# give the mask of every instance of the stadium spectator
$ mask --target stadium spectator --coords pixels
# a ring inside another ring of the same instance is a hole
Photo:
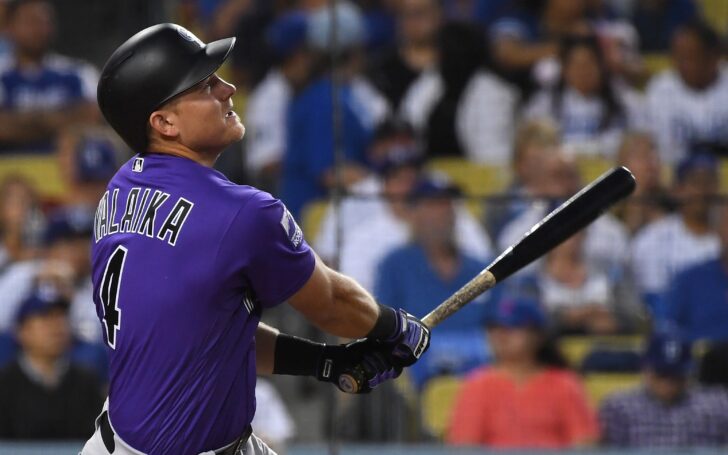
[[[398,109],[401,101],[408,89],[422,72],[431,69],[436,65],[437,55],[437,35],[440,25],[440,8],[437,0],[403,0],[399,5],[397,12],[398,35],[396,45],[374,61],[369,73],[369,77],[373,84],[388,100],[394,111]]]
[[[545,179],[541,199],[535,202],[526,210],[504,227],[498,239],[498,250],[504,250],[515,243],[538,222],[562,201],[576,193],[581,187],[580,177],[574,160],[559,152],[550,155],[543,165],[542,170]],[[586,228],[585,252],[588,263],[605,270],[614,271],[615,276],[620,276],[617,272],[625,266],[629,255],[627,231],[616,218],[609,214],[604,214]],[[524,276],[535,271],[540,261],[524,269],[517,276]],[[507,286],[515,285],[519,280],[510,279]]]
[[[449,444],[485,446],[498,449],[526,448],[533,449],[565,449],[584,445],[597,441],[598,425],[593,411],[589,408],[583,387],[577,376],[566,369],[565,362],[545,333],[546,318],[537,302],[521,299],[517,300],[503,299],[488,318],[488,337],[495,359],[493,365],[477,370],[467,377],[458,394],[446,438]]]
[[[22,303],[17,316],[17,338],[22,350],[16,360],[0,371],[0,439],[28,440],[33,439],[80,439],[88,436],[103,402],[101,387],[95,376],[69,361],[67,356],[70,348],[71,338],[68,320],[68,302],[57,296],[40,294],[32,295]]]
[[[691,368],[691,345],[674,333],[667,332],[656,334],[649,340],[644,359],[643,384],[634,389],[615,393],[604,400],[600,410],[603,443],[610,446],[626,448],[645,448],[664,447],[675,448],[721,446],[728,444],[728,394],[722,390],[703,389],[690,384],[688,379]]]
[[[355,278],[366,290],[373,291],[376,271],[381,260],[394,249],[407,243],[409,236],[407,197],[422,174],[421,168],[422,156],[416,145],[410,129],[400,124],[388,122],[379,129],[369,153],[369,160],[374,164],[377,174],[361,181],[351,188],[349,196],[342,203],[338,220],[333,210],[328,210],[323,220],[321,230],[316,239],[316,252],[330,264],[336,256],[336,241],[337,223],[341,223],[341,250],[337,269]],[[492,243],[470,212],[459,202],[455,202],[455,237],[457,246],[484,262],[492,256]]]
[[[689,340],[694,341],[701,340],[713,342],[728,342],[728,207],[721,204],[718,219],[717,232],[720,239],[721,249],[720,256],[715,258],[695,265],[677,274],[673,280],[666,298],[667,302],[668,319],[679,327]]]
[[[447,182],[430,178],[420,180],[410,194],[410,216],[411,242],[395,249],[384,258],[378,269],[374,295],[381,304],[396,303],[411,314],[425,314],[464,285],[483,269],[486,263],[472,257],[467,249],[460,248],[455,241],[455,212],[453,199],[460,196],[459,188]],[[461,373],[486,361],[486,349],[482,331],[486,306],[486,296],[481,296],[466,307],[452,315],[438,326],[438,336],[433,339],[430,348],[420,361],[422,366],[409,370],[416,385],[421,385],[432,375],[445,372]],[[457,343],[449,343],[456,338]],[[453,344],[460,347],[453,349]]]
[[[511,146],[515,125],[517,94],[515,89],[485,69],[486,46],[481,31],[467,24],[452,23],[442,27],[439,38],[437,70],[423,73],[411,86],[402,100],[399,113],[402,119],[412,125],[424,144],[427,158],[442,156],[461,156],[478,163],[494,165],[507,165],[511,156]]]
[[[616,84],[607,65],[604,53],[596,35],[578,36],[571,35],[562,41],[560,53],[561,74],[553,88],[540,91],[532,99],[525,109],[525,117],[530,118],[551,117],[560,124],[564,150],[573,155],[600,156],[613,158],[624,130],[635,125],[640,121],[641,107],[636,95],[625,88]]]
[[[617,155],[617,161],[618,165],[626,166],[634,174],[636,181],[636,188],[633,194],[615,210],[616,216],[620,219],[631,235],[635,235],[645,226],[654,222],[665,216],[669,207],[668,192],[662,181],[662,171],[660,158],[651,135],[647,133],[634,131],[625,133],[622,139]]]
[[[675,68],[667,70],[653,78],[647,88],[647,98],[649,125],[655,137],[664,162],[673,165],[679,162],[696,146],[705,146],[717,149],[728,149],[728,129],[724,127],[728,122],[728,68],[721,64],[720,37],[707,25],[700,22],[691,22],[678,28],[672,39],[671,56]]]
[[[95,208],[106,189],[106,185],[118,168],[129,156],[128,149],[114,132],[106,127],[97,126],[92,128],[69,129],[60,134],[58,140],[58,150],[59,166],[66,188],[63,204],[74,206],[76,205]]]
[[[265,379],[258,377],[255,385],[256,413],[251,424],[255,426],[256,435],[264,441],[275,453],[283,454],[290,439],[294,437],[296,430],[295,424],[286,406],[275,387],[272,383]]]
[[[588,262],[584,251],[586,235],[586,231],[581,231],[567,240],[547,255],[538,277],[538,286],[541,302],[550,313],[556,329],[561,333],[611,334],[629,328],[629,304],[635,305],[636,298],[629,295],[629,289],[621,270],[616,272],[617,276],[610,276],[610,271],[601,269]]]
[[[7,7],[8,35],[14,46],[14,59],[0,69],[0,154],[12,152],[51,152],[54,147],[53,141],[58,133],[68,126],[94,123],[99,117],[95,101],[97,73],[92,66],[84,62],[70,59],[50,52],[55,26],[53,7],[48,0],[12,0]]]
[[[280,175],[281,161],[285,150],[286,136],[286,115],[293,93],[302,89],[310,75],[312,61],[310,53],[306,47],[307,17],[303,11],[294,11],[284,15],[271,24],[267,31],[267,39],[276,59],[276,63],[273,67],[251,93],[246,107],[245,124],[247,132],[245,159],[247,170],[260,186],[275,192]]]
[[[518,128],[515,136],[512,163],[512,167],[514,179],[505,192],[503,200],[488,200],[485,209],[485,227],[492,238],[498,238],[504,226],[528,209],[531,203],[531,198],[544,196],[549,190],[545,187],[550,182],[544,170],[546,161],[550,155],[558,154],[559,138],[559,131],[557,126],[553,121],[546,119],[536,119],[523,122]]]
[[[307,43],[317,54],[316,72],[311,83],[292,100],[288,113],[287,141],[283,169],[281,195],[288,208],[295,217],[307,203],[327,195],[327,191],[337,185],[336,176],[333,170],[335,150],[339,146],[344,162],[341,169],[342,183],[345,188],[367,176],[365,154],[377,125],[383,121],[389,112],[388,102],[360,75],[361,63],[361,47],[364,37],[364,23],[359,9],[350,2],[339,2],[336,9],[337,21],[340,28],[336,52],[339,56],[335,76],[329,75],[325,65],[329,60],[328,50],[331,21],[330,11],[324,7],[313,12],[309,21]],[[338,90],[341,113],[341,143],[335,145],[332,117],[332,77],[337,77],[339,82]]]
[[[535,86],[532,73],[538,63],[555,59],[559,50],[559,40],[564,36],[587,31],[589,27],[585,17],[586,0],[546,0],[539,2],[524,2],[525,6],[515,10],[496,21],[490,29],[490,37],[494,61],[499,71],[505,75],[507,80],[513,81],[521,88],[526,99]]]
[[[631,21],[639,33],[639,38],[641,51],[645,53],[659,53],[667,51],[670,45],[670,41],[676,29],[685,24],[698,18],[699,12],[694,0],[641,0],[632,2],[635,7],[632,13]]]
[[[45,227],[45,219],[40,208],[40,202],[32,185],[25,178],[9,176],[0,185],[0,231],[2,238],[0,245],[0,302],[0,333],[10,331],[14,323],[14,316],[19,305],[32,288],[34,275],[43,240],[43,234]]]
[[[677,169],[674,193],[679,205],[678,212],[658,220],[644,227],[634,238],[632,248],[632,261],[638,289],[655,319],[659,321],[665,317],[665,308],[664,294],[677,274],[691,266],[718,257],[720,249],[720,241],[710,222],[711,200],[718,192],[718,176],[716,159],[709,155],[693,155],[684,159]]]
[[[91,281],[90,242],[93,230],[93,214],[86,208],[81,206],[69,207],[58,210],[50,216],[46,233],[47,255],[48,260],[61,264],[69,270],[71,281],[72,289],[69,293],[69,316],[72,332],[77,338],[87,343],[103,343],[101,329],[92,298],[93,290]]]

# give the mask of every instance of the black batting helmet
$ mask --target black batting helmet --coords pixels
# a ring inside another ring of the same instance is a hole
[[[147,121],[152,112],[174,97],[194,86],[215,72],[227,58],[235,43],[235,38],[226,38],[206,44],[186,29],[176,24],[165,23],[149,27],[132,36],[113,53],[102,70],[97,90],[97,98],[100,109],[107,121],[135,152],[147,152],[148,140]]]

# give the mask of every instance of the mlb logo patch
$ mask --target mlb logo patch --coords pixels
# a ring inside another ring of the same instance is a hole
[[[293,217],[287,209],[284,210],[280,223],[293,247],[297,248],[301,245],[303,238],[302,230],[300,228]]]
[[[140,173],[143,171],[144,159],[142,158],[135,158],[134,163],[133,161],[132,171],[135,172]]]

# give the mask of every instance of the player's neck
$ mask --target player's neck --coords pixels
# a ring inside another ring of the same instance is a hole
[[[149,148],[150,153],[155,153],[164,154],[186,158],[196,162],[207,167],[213,167],[216,160],[220,153],[221,152],[196,152],[187,147],[183,144],[171,142],[160,143],[162,142],[151,141]]]

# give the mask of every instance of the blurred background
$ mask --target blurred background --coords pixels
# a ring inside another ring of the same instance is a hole
[[[154,23],[172,21],[188,27],[205,41],[236,35],[234,55],[219,74],[236,85],[235,106],[247,128],[246,138],[221,156],[216,166],[233,181],[263,188],[283,200],[302,225],[306,238],[325,261],[357,279],[383,303],[423,316],[472,277],[552,209],[611,166],[626,165],[639,182],[633,196],[545,257],[464,308],[434,331],[430,352],[401,378],[365,396],[346,396],[312,379],[285,377],[260,378],[255,432],[281,453],[404,454],[484,453],[506,449],[529,453],[544,449],[597,453],[686,453],[723,453],[728,447],[728,211],[723,207],[728,190],[728,0],[20,0],[1,0],[0,5],[0,454],[75,454],[90,435],[108,383],[106,353],[91,296],[89,241],[95,208],[109,178],[133,154],[104,123],[94,100],[98,73],[108,55],[134,32]],[[290,308],[276,308],[263,318],[283,331],[325,340]]]

